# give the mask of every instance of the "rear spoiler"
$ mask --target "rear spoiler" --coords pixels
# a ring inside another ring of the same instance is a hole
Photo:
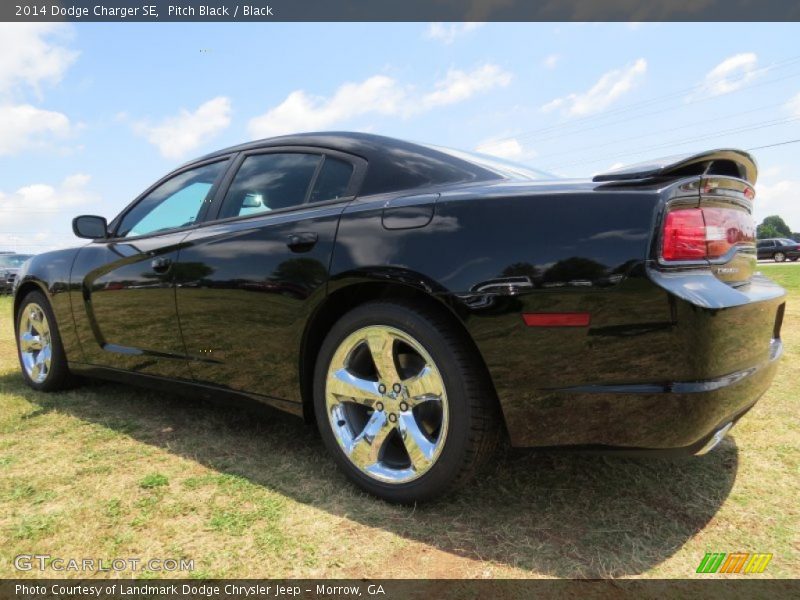
[[[750,154],[744,151],[733,149],[718,149],[697,154],[674,156],[628,166],[605,173],[596,175],[593,179],[594,182],[605,182],[639,180],[654,178],[674,178],[698,175],[720,175],[736,177],[746,181],[751,185],[755,185],[758,172],[756,161]]]

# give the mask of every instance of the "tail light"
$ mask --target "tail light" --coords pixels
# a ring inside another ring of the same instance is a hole
[[[667,213],[664,224],[661,255],[664,260],[673,261],[716,259],[725,255],[736,245],[753,245],[755,240],[755,226],[751,215],[745,211],[732,208],[706,207],[677,209]]]

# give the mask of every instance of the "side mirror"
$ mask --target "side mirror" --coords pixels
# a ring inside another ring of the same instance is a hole
[[[82,215],[73,219],[72,228],[75,235],[80,238],[93,239],[102,239],[108,237],[108,226],[105,217],[90,215]]]

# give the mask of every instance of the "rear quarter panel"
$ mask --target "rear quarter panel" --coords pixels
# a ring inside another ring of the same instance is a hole
[[[656,191],[607,191],[593,186],[576,190],[547,189],[534,193],[488,187],[442,193],[435,203],[434,217],[426,227],[386,231],[380,218],[386,198],[363,199],[350,205],[341,219],[331,270],[331,291],[358,281],[391,279],[420,288],[447,304],[458,316],[478,348],[492,378],[508,422],[538,402],[549,402],[547,388],[581,385],[598,381],[627,381],[650,376],[665,365],[655,363],[653,344],[668,352],[674,309],[666,293],[650,283],[645,270],[660,193]],[[521,316],[523,312],[591,312],[591,328],[526,328]]]

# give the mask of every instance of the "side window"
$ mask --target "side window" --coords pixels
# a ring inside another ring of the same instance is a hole
[[[223,202],[219,218],[225,218],[255,214],[296,206],[305,202],[309,187],[322,157],[315,154],[289,153],[271,153],[248,156],[243,162],[232,182]]]
[[[353,167],[350,163],[330,157],[326,157],[316,181],[308,202],[318,202],[336,199],[345,195],[348,189],[353,172]]]
[[[223,172],[227,164],[226,160],[183,172],[166,181],[139,201],[122,219],[116,233],[116,237],[130,237],[150,234],[191,225],[195,222],[208,195],[217,179]]]

